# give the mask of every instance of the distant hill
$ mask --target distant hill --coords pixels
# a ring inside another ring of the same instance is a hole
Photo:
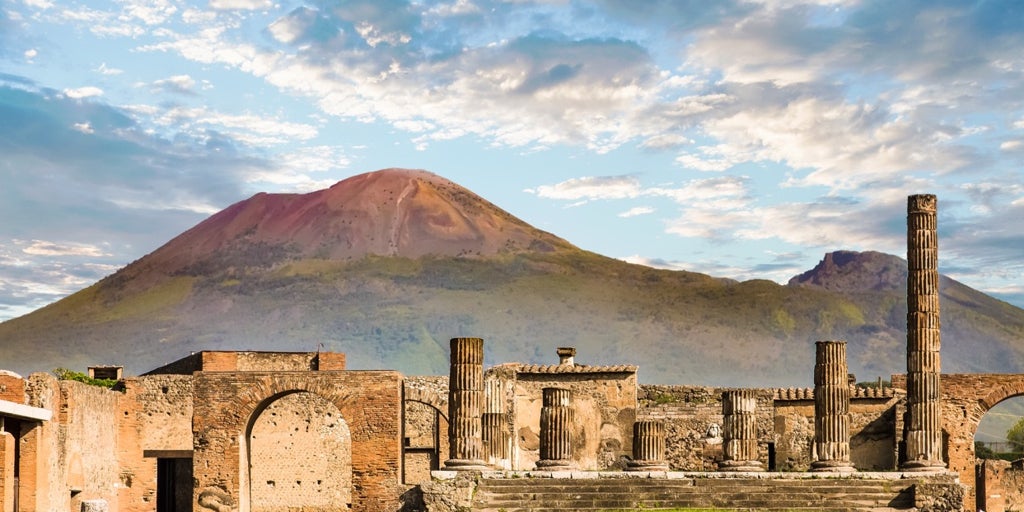
[[[349,178],[328,189],[306,194],[259,194],[219,212],[148,255],[86,289],[25,316],[0,323],[0,366],[21,372],[98,364],[126,364],[128,374],[137,374],[198,350],[223,349],[315,351],[318,347],[347,353],[351,368],[394,368],[409,374],[446,374],[449,337],[483,336],[487,365],[509,361],[554,362],[556,346],[575,346],[582,364],[639,364],[641,382],[721,385],[812,386],[815,340],[847,339],[851,370],[863,381],[905,370],[905,261],[879,253],[836,252],[785,286],[762,280],[739,282],[693,273],[638,266],[584,251],[551,234],[536,229],[458,185],[426,171],[390,169]],[[942,282],[943,371],[1021,371],[1024,367],[1024,311],[945,278]]]

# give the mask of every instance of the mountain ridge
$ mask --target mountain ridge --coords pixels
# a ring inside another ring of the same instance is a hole
[[[904,371],[906,262],[892,255],[838,251],[826,254],[820,264],[784,285],[762,280],[739,282],[688,272],[663,270],[627,263],[576,248],[553,234],[540,231],[460,186],[426,171],[392,169],[363,174],[311,194],[259,194],[230,206],[96,284],[30,314],[0,324],[0,359],[17,372],[120,362],[136,374],[199,350],[313,350],[318,347],[347,353],[351,368],[394,368],[409,374],[447,372],[447,338],[476,335],[486,339],[486,362],[552,363],[556,346],[577,346],[581,364],[639,364],[642,382],[774,386],[811,385],[815,339],[848,339],[850,370],[869,379]],[[1024,311],[943,277],[943,359],[945,371],[1020,371],[1024,366]]]

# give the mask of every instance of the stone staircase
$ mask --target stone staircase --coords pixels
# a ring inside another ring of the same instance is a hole
[[[873,512],[915,510],[914,480],[893,479],[827,478],[710,478],[695,477],[675,478],[539,478],[521,477],[485,478],[478,481],[472,500],[472,510],[488,512],[593,511],[696,509],[702,510]]]

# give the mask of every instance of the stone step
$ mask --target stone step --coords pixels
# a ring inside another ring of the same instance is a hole
[[[805,511],[881,512],[913,509],[913,498],[909,492],[912,482],[894,480],[826,479],[767,479],[717,478],[701,479],[592,478],[570,479],[528,478],[485,479],[480,480],[474,499],[474,510],[507,512],[541,510],[556,512],[580,511],[651,510],[679,508],[705,508],[718,510]]]

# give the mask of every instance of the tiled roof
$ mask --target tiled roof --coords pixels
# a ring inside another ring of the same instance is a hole
[[[576,374],[599,373],[635,373],[639,367],[633,365],[620,365],[596,366],[576,364],[570,365],[548,365],[526,364],[521,364],[514,370],[519,373],[542,374]]]

